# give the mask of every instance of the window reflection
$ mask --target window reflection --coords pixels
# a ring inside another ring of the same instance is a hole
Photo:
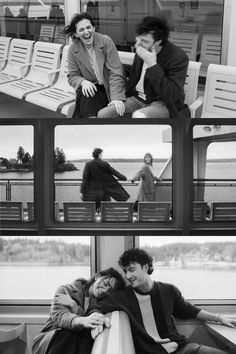
[[[64,0],[48,1],[47,2],[41,1],[36,2],[22,1],[15,2],[11,0],[0,5],[1,27],[1,35],[16,38],[46,41],[65,44],[65,36],[62,32],[65,25]]]
[[[193,172],[194,182],[193,220],[198,222],[203,221],[225,221],[236,221],[236,158],[235,154],[236,148],[236,126],[216,125],[200,125],[193,128],[193,164],[194,168]]]

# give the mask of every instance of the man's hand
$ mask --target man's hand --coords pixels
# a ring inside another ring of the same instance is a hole
[[[135,45],[137,55],[150,67],[156,64],[156,55],[157,55],[154,45],[151,50],[152,51],[149,51],[140,45],[138,44]]]
[[[125,106],[123,102],[123,101],[118,100],[114,100],[112,101],[107,105],[109,106],[113,104],[114,104],[117,112],[120,116],[123,116],[125,112]]]
[[[236,319],[234,318],[230,318],[219,315],[218,318],[218,322],[222,324],[223,325],[233,328],[236,328]]]
[[[91,82],[87,80],[83,80],[81,83],[82,91],[83,95],[87,97],[91,96],[92,97],[94,96],[97,90],[97,89],[96,85]]]

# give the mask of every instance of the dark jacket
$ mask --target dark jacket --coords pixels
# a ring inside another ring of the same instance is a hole
[[[161,50],[157,55],[157,64],[147,69],[144,79],[144,90],[147,99],[146,102],[151,103],[154,101],[159,100],[163,101],[166,105],[170,113],[170,116],[174,118],[181,116],[186,117],[190,116],[188,107],[184,103],[185,96],[184,91],[184,87],[189,61],[188,57],[182,49],[167,41]],[[143,64],[143,60],[136,54],[131,68],[129,82],[128,80],[127,96],[138,96],[135,88],[140,78]]]
[[[178,288],[171,284],[159,282],[154,282],[153,288],[150,292],[151,302],[158,332],[161,338],[169,338],[178,344],[179,348],[189,342],[186,337],[178,333],[173,320],[173,317],[184,319],[196,318],[197,314],[199,313],[200,309],[192,305],[183,298]],[[125,289],[110,294],[89,309],[89,313],[96,311],[100,311],[103,313],[119,310],[125,311],[129,317],[136,354],[157,354],[166,353],[165,349],[150,336],[146,331],[144,327],[142,316],[138,300],[131,286],[130,286]]]
[[[86,163],[83,173],[83,178],[81,186],[81,192],[84,196],[84,200],[91,201],[95,201],[98,203],[103,200],[110,200],[111,197],[117,201],[124,201],[128,200],[130,196],[123,187],[122,187],[114,176],[121,180],[127,180],[127,178],[123,175],[110,166],[109,163],[98,158],[97,158]]]

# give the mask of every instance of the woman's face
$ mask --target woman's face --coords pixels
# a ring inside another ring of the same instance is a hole
[[[152,159],[150,155],[146,155],[144,159],[144,161],[148,164],[150,164]]]
[[[91,23],[90,20],[84,19],[83,19],[76,24],[76,34],[77,38],[79,38],[85,46],[86,47],[90,47],[93,45],[95,28]]]
[[[106,295],[106,293],[107,293],[113,290],[116,284],[116,279],[111,277],[112,278],[110,278],[103,276],[98,276],[95,281],[92,285],[92,295],[97,298],[100,298]]]

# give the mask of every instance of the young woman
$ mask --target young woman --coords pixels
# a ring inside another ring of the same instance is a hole
[[[123,73],[123,68],[115,45],[111,38],[106,35],[95,32],[95,24],[93,18],[87,13],[82,13],[74,15],[69,25],[65,29],[65,33],[72,38],[73,42],[69,49],[68,56],[68,80],[70,85],[73,86],[77,94],[75,110],[73,116],[79,118],[96,117],[99,110],[109,105],[114,105],[116,111],[118,115],[124,115],[124,105],[123,101],[126,99],[125,92],[125,79]]]
[[[141,184],[137,197],[137,201],[156,201],[155,185],[155,181],[156,182],[161,180],[159,178],[154,176],[152,170],[153,159],[151,154],[147,152],[144,156],[144,164],[142,167],[135,175],[131,180],[133,182],[141,179]]]
[[[86,311],[89,306],[97,301],[108,293],[125,287],[125,282],[121,274],[111,267],[98,273],[88,281],[82,278],[77,279],[71,284],[61,286],[57,289],[52,303],[49,317],[40,334],[33,339],[32,354],[59,354],[63,353],[72,354],[90,354],[92,349],[93,341],[90,331],[100,324],[106,324],[106,320],[104,316],[98,313],[87,316]],[[67,300],[67,298],[73,300],[72,305]]]

